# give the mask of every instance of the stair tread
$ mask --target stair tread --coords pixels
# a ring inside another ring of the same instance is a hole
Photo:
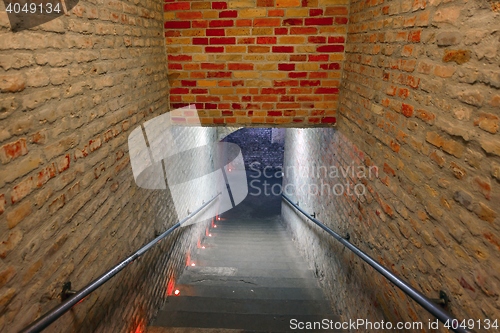
[[[147,333],[244,333],[249,332],[239,329],[232,329],[210,328],[206,328],[184,327],[167,327],[151,326],[147,328]]]
[[[234,236],[222,236],[214,234],[210,237],[206,237],[204,241],[209,241],[225,243],[237,242],[244,243],[258,243],[281,244],[293,244],[293,241],[289,238],[278,238],[274,235],[268,235],[268,237],[263,237],[259,238],[257,237],[251,238],[247,235],[243,236],[242,235]]]
[[[222,251],[223,250],[240,250],[244,248],[252,248],[255,250],[269,251],[278,250],[283,250],[281,251],[293,249],[292,244],[294,243],[266,243],[242,244],[244,243],[234,241],[230,242],[216,242],[212,240],[207,241],[202,241],[202,245],[206,248],[218,249]]]
[[[190,274],[183,274],[178,281],[178,284],[200,285],[208,285],[217,286],[219,285],[228,287],[244,285],[245,284],[249,284],[261,287],[268,287],[279,286],[283,288],[288,288],[292,287],[299,288],[312,288],[310,287],[319,288],[318,280],[312,277],[308,278],[271,277],[252,277],[232,275],[224,276],[219,276],[211,275],[213,276]]]
[[[273,251],[264,248],[257,248],[249,250],[248,248],[238,248],[240,247],[232,248],[208,247],[207,248],[206,244],[204,249],[198,249],[196,254],[204,255],[221,256],[229,254],[236,256],[246,257],[247,256],[283,256],[298,257],[302,258],[302,255],[297,251],[291,251],[285,248],[277,249]]]
[[[225,286],[199,285],[179,284],[175,287],[180,290],[182,296],[188,296],[213,297],[237,299],[260,299],[305,300],[327,300],[322,290],[318,287],[305,288],[289,287],[261,287],[250,284],[246,284],[245,286]]]
[[[212,260],[221,261],[254,262],[264,261],[273,262],[298,262],[305,263],[303,257],[298,254],[289,254],[285,253],[276,255],[277,254],[273,255],[267,252],[268,251],[259,253],[252,251],[248,251],[247,256],[243,257],[238,255],[238,253],[232,253],[229,251],[224,251],[216,253],[209,251],[195,253],[192,257],[192,261],[197,260],[208,261]]]
[[[185,296],[169,297],[161,310],[165,312],[172,311],[227,313],[267,314],[292,315],[310,315],[314,314],[331,315],[332,313],[329,302],[321,300],[281,300],[259,299],[222,299],[215,297]]]
[[[292,269],[296,268],[300,266],[307,266],[307,263],[304,261],[290,261],[286,262],[282,261],[268,261],[264,262],[260,261],[239,261],[217,260],[205,260],[201,259],[194,263],[195,265],[209,267],[223,267],[246,268],[277,269]]]
[[[340,317],[332,315],[327,317],[321,315],[284,315],[262,314],[233,314],[201,312],[195,312],[177,311],[165,313],[160,312],[153,325],[155,326],[188,327],[221,328],[252,330],[260,330],[266,332],[281,332],[292,331],[290,324],[292,319],[303,322],[320,322],[325,319],[327,320],[338,321]],[[321,332],[341,332],[337,330],[330,330],[326,329]],[[310,332],[313,330],[306,330]]]
[[[211,328],[189,327],[169,327],[151,326],[147,328],[146,333],[269,333],[269,330],[257,330],[239,329]],[[287,333],[292,332],[296,333],[298,330],[275,330],[271,333]],[[308,330],[307,332],[321,333],[324,332],[345,332],[343,331],[314,330]]]
[[[294,269],[261,269],[253,268],[253,269],[229,267],[216,267],[218,266],[208,267],[196,266],[194,267],[186,267],[184,274],[201,275],[199,276],[208,275],[213,275],[230,276],[234,275],[250,277],[281,277],[285,276],[290,277],[310,277],[315,278],[314,273],[312,270],[306,267],[302,267]]]

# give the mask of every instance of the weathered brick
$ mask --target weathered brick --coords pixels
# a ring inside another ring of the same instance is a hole
[[[453,140],[446,140],[443,142],[442,149],[446,152],[458,158],[462,158],[465,149],[463,145],[455,140],[451,139]]]
[[[3,93],[11,93],[20,92],[24,90],[26,86],[26,83],[24,78],[20,75],[1,75],[0,78],[0,91]]]
[[[301,6],[301,0],[275,0],[276,4],[276,7],[296,7]]]
[[[23,235],[21,231],[17,229],[13,229],[15,230],[10,231],[7,237],[5,234],[2,242],[0,242],[0,258],[6,258],[6,257],[19,243],[23,238]]]
[[[22,203],[18,205],[10,211],[7,215],[7,226],[11,229],[13,228],[19,223],[32,213],[32,206],[30,201],[23,201]]]
[[[13,189],[11,193],[11,203],[14,204],[30,194],[33,188],[33,177],[28,177],[16,185]]]
[[[28,151],[26,143],[26,139],[23,138],[16,141],[3,145],[0,149],[0,159],[3,164],[5,164],[9,162],[14,159],[18,158],[20,156],[25,155],[29,152]]]
[[[36,178],[35,179],[36,183],[36,187],[40,188],[41,187],[51,179],[55,177],[56,175],[56,167],[54,163],[51,164],[45,167],[40,171],[38,173]]]
[[[257,6],[260,7],[274,7],[274,0],[257,0]]]
[[[411,105],[404,103],[402,103],[402,108],[401,112],[403,115],[407,117],[411,117],[413,115],[414,107]]]
[[[253,21],[253,26],[258,27],[275,27],[280,26],[281,20],[277,18],[255,18]]]
[[[467,173],[465,169],[461,166],[454,162],[450,162],[450,169],[454,175],[457,179],[462,179],[466,177],[467,175]]]
[[[229,4],[229,8],[250,8],[254,7],[256,3],[255,0],[240,0],[236,1],[230,1]]]
[[[426,141],[437,147],[442,147],[444,140],[438,133],[434,132],[427,132],[426,137]]]
[[[452,75],[456,72],[456,68],[452,66],[446,66],[436,65],[434,68],[434,75],[444,78],[448,78],[454,76]]]
[[[446,7],[448,8],[438,9],[435,13],[433,18],[433,22],[438,23],[445,23],[456,24],[460,15],[461,8],[459,7]]]
[[[1,194],[0,197],[0,215],[4,213],[6,204],[5,194]]]
[[[58,161],[57,168],[59,173],[61,173],[68,169],[70,166],[71,159],[69,154],[67,154],[67,155],[59,159],[61,160]],[[112,138],[108,137],[109,138],[108,141]]]
[[[0,272],[0,288],[2,288],[7,285],[7,284],[17,273],[14,267],[12,266],[10,266]]]
[[[494,222],[497,216],[497,213],[492,209],[483,203],[479,202],[480,203],[474,204],[473,210],[480,219],[491,223]]]
[[[461,33],[456,31],[443,31],[445,32],[440,32],[436,37],[436,39],[437,45],[442,46],[451,46],[459,44],[463,37]]]
[[[500,142],[499,140],[489,139],[481,139],[480,142],[481,148],[486,152],[490,154],[493,154],[497,156],[500,156]]]
[[[450,62],[452,61],[460,65],[465,63],[469,61],[471,57],[471,52],[468,50],[445,50],[445,53],[443,57],[443,62]]]
[[[474,125],[479,127],[484,130],[490,133],[494,134],[498,132],[499,124],[499,117],[493,114],[482,112],[479,116],[479,118],[474,119]]]
[[[439,151],[435,150],[428,156],[435,162],[435,163],[441,167],[443,167],[444,166],[446,161],[445,160],[443,156]]]

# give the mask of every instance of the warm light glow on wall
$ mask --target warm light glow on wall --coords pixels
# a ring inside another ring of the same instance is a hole
[[[173,294],[175,286],[175,281],[172,279],[170,279],[167,285],[167,296],[169,296]]]

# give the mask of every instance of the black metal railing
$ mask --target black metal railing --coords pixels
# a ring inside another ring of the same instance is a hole
[[[40,332],[46,328],[74,306],[90,294],[108,281],[127,266],[129,264],[134,261],[142,255],[184,223],[190,219],[219,197],[220,193],[204,204],[154,239],[102,275],[80,290],[72,293],[73,295],[69,297],[60,304],[49,311],[30,325],[22,330],[20,333],[36,333]]]
[[[462,322],[459,321],[440,306],[407,283],[361,250],[349,242],[349,240],[344,238],[329,228],[321,222],[307,213],[290,199],[286,195],[282,194],[282,197],[292,206],[338,241],[371,266],[405,293],[440,321],[453,327],[454,324]],[[462,327],[458,327],[456,328],[449,328],[453,331],[459,333],[474,333],[472,331]]]

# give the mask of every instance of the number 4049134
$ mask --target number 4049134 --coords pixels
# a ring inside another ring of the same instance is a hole
[[[443,326],[449,329],[456,329],[460,328],[469,329],[484,329],[488,330],[492,329],[496,331],[499,327],[497,319],[493,320],[488,319],[480,320],[476,320],[472,319],[460,321],[456,319],[452,320],[448,320]]]
[[[49,2],[44,4],[36,3],[27,3],[23,4],[15,3],[9,3],[6,8],[6,13],[23,14],[44,14],[61,13],[62,9],[60,3],[53,4]]]

